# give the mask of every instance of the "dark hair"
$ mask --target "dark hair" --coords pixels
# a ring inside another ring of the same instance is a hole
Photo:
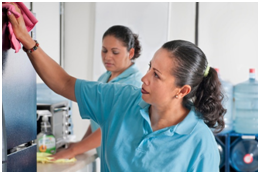
[[[119,25],[117,25],[110,27],[103,35],[102,39],[104,39],[107,35],[111,35],[118,39],[122,42],[125,47],[127,47],[127,51],[130,51],[131,48],[135,48],[133,49],[135,50],[133,58],[130,60],[133,60],[137,58],[141,55],[141,47],[140,43],[138,39],[138,35],[133,33],[128,27],[123,26]]]
[[[222,90],[221,84],[219,80],[218,75],[214,68],[210,68],[207,76],[203,76],[208,65],[206,57],[202,50],[192,43],[187,41],[180,40],[176,40],[165,43],[162,47],[171,53],[171,57],[173,57],[174,66],[175,66],[172,70],[173,75],[176,79],[176,85],[180,87],[187,85],[191,86],[191,91],[183,99],[183,105],[185,106],[188,102],[192,101],[195,108],[195,111],[201,113],[201,116],[205,123],[211,128],[215,128],[215,132],[219,132],[224,129],[225,124],[223,120],[224,115],[226,112],[221,103],[224,97]]]

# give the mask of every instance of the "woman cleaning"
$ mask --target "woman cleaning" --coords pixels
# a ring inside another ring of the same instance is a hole
[[[142,88],[138,88],[131,85],[112,83],[104,83],[81,80],[68,75],[65,71],[42,50],[39,44],[30,37],[26,30],[22,16],[16,19],[9,11],[8,16],[16,36],[23,45],[34,68],[46,84],[55,92],[69,99],[78,103],[81,116],[84,119],[92,119],[100,126],[102,134],[101,159],[106,161],[101,164],[101,171],[140,171],[193,172],[215,172],[219,171],[219,167],[220,158],[216,142],[213,134],[210,128],[214,127],[220,131],[224,128],[223,117],[226,111],[223,107],[221,103],[223,96],[221,92],[221,86],[216,71],[209,66],[205,55],[202,50],[192,43],[180,40],[167,42],[158,49],[151,60],[148,71],[142,79]]]
[[[140,56],[141,47],[137,35],[132,32],[128,27],[116,25],[111,27],[104,33],[103,38],[101,54],[103,63],[107,71],[99,77],[98,81],[105,83],[119,83],[132,85],[141,88],[142,83],[141,81],[142,75],[138,69],[133,61]],[[97,147],[97,152],[99,157],[101,157],[101,147],[99,147],[101,144],[101,131],[97,123],[91,120],[91,124],[83,138],[80,142],[70,144],[69,148],[61,151],[52,156],[56,160],[61,158],[65,159],[69,159],[74,157],[77,155]]]

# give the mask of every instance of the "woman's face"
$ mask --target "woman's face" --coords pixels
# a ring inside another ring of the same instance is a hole
[[[134,56],[130,54],[131,50],[130,51],[130,52],[127,51],[127,47],[124,46],[122,42],[113,36],[109,35],[103,39],[102,45],[102,49],[101,53],[102,59],[104,65],[107,70],[116,73],[120,73],[122,72],[129,67],[131,63],[131,58]]]
[[[178,92],[179,88],[178,89],[175,85],[175,79],[173,75],[171,73],[174,66],[174,62],[173,61],[171,57],[170,59],[170,54],[166,49],[160,48],[155,54],[152,60],[151,61],[149,69],[145,76],[142,79],[143,84],[142,87],[142,99],[146,102],[152,105],[163,106],[165,106],[171,102]]]

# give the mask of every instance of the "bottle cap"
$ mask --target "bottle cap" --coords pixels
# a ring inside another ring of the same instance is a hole
[[[247,164],[249,164],[253,162],[253,158],[251,154],[246,154],[243,159],[243,161]]]
[[[250,68],[249,71],[251,73],[255,73],[255,69],[254,68]]]

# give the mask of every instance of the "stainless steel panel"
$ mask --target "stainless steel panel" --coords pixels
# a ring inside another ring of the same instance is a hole
[[[36,75],[35,71],[30,62],[29,59],[23,50],[21,50],[16,54],[13,49],[5,50],[3,48],[2,53],[2,100],[5,117],[5,121],[7,142],[7,148],[9,149],[19,145],[36,139]]]
[[[37,146],[35,143],[34,145],[20,150],[11,154],[7,155],[7,171],[10,172],[36,172],[37,170],[37,163],[36,154]]]
[[[5,125],[4,113],[2,109],[2,172],[6,172],[7,170],[6,166],[7,156],[7,151],[6,140]]]

